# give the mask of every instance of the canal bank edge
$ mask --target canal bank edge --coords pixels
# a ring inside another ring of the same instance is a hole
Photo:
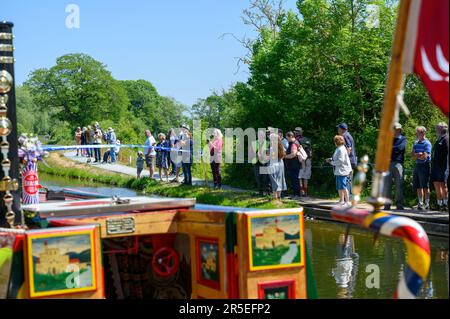
[[[99,182],[120,187],[124,187],[145,193],[168,197],[177,197],[181,198],[190,197],[196,197],[198,203],[204,204],[250,208],[262,208],[266,209],[277,208],[291,208],[302,206],[305,208],[305,212],[309,217],[316,218],[320,220],[332,221],[336,222],[331,216],[331,209],[333,206],[333,201],[323,200],[318,201],[314,199],[304,199],[300,202],[288,199],[284,200],[280,203],[273,201],[269,196],[261,197],[256,195],[252,192],[236,192],[232,190],[214,190],[206,186],[188,186],[171,183],[165,183],[147,178],[138,179],[122,174],[107,171],[103,168],[99,168],[86,164],[79,163],[66,158],[62,154],[52,153],[47,160],[50,167],[39,165],[39,170],[48,174],[91,181]],[[429,235],[444,237],[449,238],[449,213],[435,212],[420,213],[412,211],[389,211],[390,214],[411,218],[417,221]]]

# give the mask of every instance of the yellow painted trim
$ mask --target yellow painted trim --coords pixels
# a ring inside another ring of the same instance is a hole
[[[426,280],[430,266],[431,260],[430,255],[418,245],[412,242],[407,239],[403,239],[407,250],[407,256],[408,264],[412,270],[418,274],[423,280]]]
[[[305,262],[304,241],[304,227],[303,212],[297,212],[270,213],[260,214],[247,214],[248,221],[247,222],[248,247],[249,263],[249,267],[250,271],[266,270],[287,268],[300,267],[304,266]],[[294,215],[298,216],[299,220],[299,227],[300,239],[299,237],[300,250],[299,252],[301,259],[299,263],[286,264],[269,266],[253,266],[253,255],[251,229],[251,223],[252,219],[273,217],[282,216],[294,216]]]
[[[95,253],[94,228],[89,230],[75,231],[69,231],[65,230],[62,232],[56,232],[41,234],[33,234],[27,233],[27,253],[28,257],[27,259],[28,263],[27,267],[30,297],[38,297],[51,296],[63,294],[80,293],[80,292],[91,291],[97,290],[97,269],[96,264],[97,262]],[[61,290],[54,290],[47,292],[35,292],[34,279],[33,259],[32,248],[32,239],[44,238],[65,237],[77,235],[82,235],[87,233],[90,237],[91,245],[91,268],[93,283],[92,287],[74,288],[67,289]],[[51,230],[53,231],[57,229],[56,228]]]
[[[375,214],[369,214],[365,219],[363,223],[364,227],[369,228],[370,228],[370,225],[377,219],[384,217],[389,216],[388,214],[384,213],[377,213]]]

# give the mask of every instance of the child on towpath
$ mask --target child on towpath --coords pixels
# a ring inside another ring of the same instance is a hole
[[[138,151],[137,154],[136,164],[137,170],[137,178],[140,178],[141,174],[142,170],[143,172],[145,160],[144,155],[142,151]]]

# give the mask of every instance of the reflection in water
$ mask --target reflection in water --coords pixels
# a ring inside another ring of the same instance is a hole
[[[359,255],[355,252],[354,239],[352,235],[348,235],[346,244],[345,241],[345,235],[341,234],[339,237],[339,243],[337,247],[336,267],[332,269],[332,274],[336,282],[337,286],[337,297],[341,299],[349,299],[353,297],[353,292],[355,288],[359,264]]]
[[[312,264],[318,291],[319,299],[347,298],[382,299],[391,299],[396,291],[400,276],[406,264],[406,251],[402,240],[380,236],[374,246],[374,233],[354,227],[345,250],[342,250],[342,246],[346,225],[315,220],[305,222],[305,228],[311,231],[311,235],[308,234],[308,244],[312,242],[313,252]],[[432,286],[427,286],[427,298],[447,298],[449,293],[448,282],[448,238],[430,237],[430,246],[432,255],[430,281]],[[374,272],[368,272],[368,265],[379,266],[380,284],[379,288],[366,286],[366,279]],[[424,294],[418,298],[426,298]]]
[[[400,274],[406,263],[405,259],[406,253],[404,245],[401,240],[380,236],[374,246],[373,239],[373,233],[357,228],[352,228],[352,233],[344,250],[342,248],[344,238],[342,234],[347,226],[343,224],[313,220],[305,220],[305,238],[311,257],[319,298],[323,299],[330,298],[369,298],[373,299],[392,298],[398,284]],[[434,257],[431,261],[431,271],[429,277],[430,284],[424,289],[425,294],[418,297],[439,298],[449,298],[449,289],[448,238],[430,237],[431,252]],[[123,189],[112,189],[100,184],[84,183],[63,178],[56,178],[44,174],[40,175],[41,184],[51,186],[50,188],[67,187],[93,191],[91,187],[99,186],[96,190],[107,195],[132,196],[131,190]],[[369,264],[374,264],[380,266],[380,289],[370,289],[366,287],[365,282],[367,275],[364,271]],[[355,241],[358,245],[358,254],[355,250]],[[362,271],[357,275],[359,266]],[[332,267],[332,276],[329,274]],[[339,238],[340,244],[337,244]]]

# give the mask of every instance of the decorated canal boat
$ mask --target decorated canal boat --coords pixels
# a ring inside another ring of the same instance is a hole
[[[316,298],[315,287],[308,251],[305,242],[303,209],[254,210],[230,207],[196,206],[196,199],[185,199],[138,197],[112,198],[67,190],[61,194],[47,194],[46,202],[39,203],[39,189],[35,165],[41,156],[39,147],[30,148],[20,157],[25,164],[20,188],[18,139],[16,126],[12,38],[12,23],[0,23],[0,129],[2,158],[0,176],[1,213],[0,222],[6,227],[0,229],[0,298],[103,298],[122,299],[127,298],[226,299],[230,298],[275,299]],[[408,218],[388,215],[379,211],[386,202],[383,187],[391,151],[394,118],[398,115],[402,73],[399,68],[403,60],[403,48],[411,1],[401,1],[379,138],[371,201],[374,210],[364,211],[353,208],[334,210],[333,215],[339,221],[364,227],[382,235],[402,238],[407,248],[408,259],[395,296],[399,298],[414,298],[427,277],[430,264],[430,250],[427,236],[420,225]],[[364,183],[368,159],[364,158],[354,180],[354,196],[356,205]],[[341,239],[343,247],[347,246],[348,235]],[[27,204],[21,206],[21,200]]]

